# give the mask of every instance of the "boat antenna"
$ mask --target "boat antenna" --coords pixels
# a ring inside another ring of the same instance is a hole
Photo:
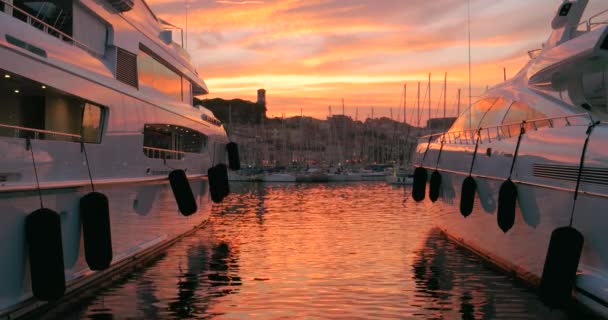
[[[472,98],[472,94],[471,71],[471,38],[470,15],[470,0],[467,0],[467,18],[468,40],[468,85],[469,95],[468,99],[469,103],[469,127],[471,127],[472,123],[471,114]]]

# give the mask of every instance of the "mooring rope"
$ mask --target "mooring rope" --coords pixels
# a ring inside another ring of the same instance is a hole
[[[438,167],[442,153],[445,142],[445,140],[444,136],[442,136],[440,149],[439,152],[436,164],[435,170],[439,169],[438,168]]]
[[[514,168],[518,154],[522,138],[522,137],[525,133],[525,128],[524,128],[526,121],[524,120],[521,125],[517,143],[515,151],[512,162],[508,179],[511,179]]]
[[[582,172],[583,170],[585,157],[590,137],[595,127],[601,123],[597,121],[591,123],[588,127],[586,133],[586,137],[582,151],[580,160],[579,165],[577,180],[575,189],[573,202],[569,226],[572,227],[575,212],[576,204],[579,192],[580,184],[582,176]]]
[[[429,150],[430,145],[432,138],[432,136],[430,136],[428,140],[428,141],[425,152],[421,161],[420,166],[422,167],[426,158],[427,154]]]
[[[84,141],[81,140],[81,152],[84,154],[87,167],[88,174],[92,191],[95,192],[95,189],[92,177],[92,175],[90,167],[87,153]]]
[[[477,139],[473,156],[470,168],[469,175],[470,177],[472,174],[476,158],[478,151],[478,146],[480,141],[481,135],[481,127],[477,132]]]
[[[29,136],[27,137],[26,138],[26,149],[30,150],[33,165],[36,182],[37,189],[41,208],[44,208],[43,204],[43,200],[40,186],[35,157],[32,144]]]

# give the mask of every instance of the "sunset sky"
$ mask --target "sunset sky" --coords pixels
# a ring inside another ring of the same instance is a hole
[[[408,84],[407,105],[409,110],[415,108],[417,82],[422,81],[422,97],[425,93],[428,73],[432,73],[432,109],[438,109],[441,100],[444,72],[448,72],[448,115],[454,116],[458,88],[463,88],[463,105],[467,100],[466,94],[468,69],[467,30],[467,0],[200,0],[190,0],[188,7],[188,50],[211,92],[207,97],[240,98],[255,101],[257,88],[267,89],[268,116],[297,115],[302,108],[304,115],[325,119],[330,105],[334,114],[342,113],[342,97],[345,102],[345,112],[354,118],[357,108],[359,120],[368,116],[374,106],[374,116],[389,116],[392,107],[394,119],[402,119],[401,102],[404,82]],[[513,76],[528,59],[526,52],[538,48],[549,36],[551,19],[561,0],[471,0],[471,23],[474,96],[481,94],[486,88],[502,81],[504,66],[508,76]],[[159,17],[181,27],[186,28],[186,0],[148,0],[147,2]],[[598,11],[602,0],[592,0],[588,12]],[[441,105],[441,111],[432,111],[433,118],[443,113]]]

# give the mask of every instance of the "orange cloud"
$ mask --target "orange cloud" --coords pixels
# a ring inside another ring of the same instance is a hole
[[[416,81],[422,81],[424,94],[428,71],[433,73],[431,105],[439,106],[444,72],[448,72],[448,106],[455,109],[456,91],[468,84],[466,21],[466,2],[461,0],[416,0],[404,1],[382,0],[319,0],[314,2],[291,0],[238,1],[220,1],[190,2],[188,33],[189,50],[200,73],[204,76],[211,91],[210,97],[254,99],[257,88],[266,88],[269,114],[298,114],[301,107],[308,116],[325,117],[329,105],[340,105],[343,97],[346,101],[345,112],[354,116],[358,105],[363,118],[374,106],[376,115],[390,115],[390,108],[399,108],[403,83],[408,82],[408,107],[414,101]],[[537,48],[548,37],[550,21],[560,0],[516,1],[495,1],[473,0],[471,21],[474,95],[482,93],[487,86],[499,83],[503,77],[503,66],[511,76],[527,61],[526,51]],[[184,21],[185,10],[182,0],[149,0],[150,5],[161,18],[172,22]]]

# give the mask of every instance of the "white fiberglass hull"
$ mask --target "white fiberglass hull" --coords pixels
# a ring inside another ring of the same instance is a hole
[[[4,128],[0,140],[0,318],[14,318],[44,304],[32,297],[30,269],[25,233],[26,216],[41,207],[35,181],[40,180],[43,206],[60,214],[67,294],[79,285],[106,273],[90,271],[84,259],[79,202],[81,197],[91,191],[89,169],[97,191],[105,194],[109,201],[113,256],[109,272],[119,269],[129,261],[136,261],[142,255],[164,246],[207,220],[211,209],[206,172],[214,164],[226,161],[224,150],[227,140],[224,128],[201,121],[200,110],[191,106],[171,107],[162,100],[155,99],[110,79],[96,76],[81,70],[80,66],[55,62],[55,55],[45,59],[12,47],[0,40],[0,69],[31,82],[105,107],[107,112],[102,125],[103,130],[100,142],[80,144],[69,139],[55,139],[49,134],[28,143],[18,130],[14,132]],[[199,152],[181,152],[181,159],[150,156],[144,147],[144,133],[146,124],[163,124],[180,127],[199,132],[206,137],[206,143]],[[188,218],[180,214],[167,178],[173,169],[186,170],[199,210]],[[36,44],[50,51],[55,47],[41,42]],[[37,165],[37,179],[34,174],[33,159]]]
[[[199,207],[196,214],[185,218],[179,213],[172,191],[165,178],[161,176],[157,181],[110,184],[97,186],[96,191],[105,194],[109,200],[113,255],[112,266],[127,260],[132,259],[145,250],[160,245],[173,239],[199,225],[208,219],[211,207],[208,194],[207,179],[198,177],[189,181]],[[13,311],[18,304],[32,298],[29,266],[26,247],[25,228],[25,217],[40,206],[37,192],[33,190],[4,194],[0,199],[0,210],[2,214],[0,221],[0,260],[2,264],[0,275],[0,311],[4,314]],[[88,267],[84,258],[83,240],[81,234],[82,227],[78,205],[81,197],[91,191],[89,186],[44,190],[42,194],[44,205],[60,214],[66,282],[69,291],[72,283],[94,274]]]
[[[523,137],[513,176],[518,192],[518,200],[514,227],[505,233],[498,227],[497,218],[498,195],[501,184],[508,177],[517,138],[487,140],[480,144],[472,175],[477,184],[474,209],[471,215],[465,218],[460,213],[460,199],[463,180],[468,176],[475,144],[445,144],[439,164],[442,181],[439,203],[431,204],[428,198],[428,185],[426,200],[429,206],[439,206],[440,214],[436,224],[451,237],[494,263],[534,285],[538,284],[542,274],[551,234],[555,229],[569,224],[579,161],[587,126],[570,126],[542,129],[527,132]],[[605,181],[608,177],[605,172],[593,177],[594,172],[603,172],[608,165],[607,150],[602,146],[608,137],[608,127],[600,124],[593,132],[587,152],[583,178],[572,225],[584,235],[584,245],[576,283],[576,298],[588,307],[608,317],[608,220],[603,215],[608,207],[608,192]],[[432,142],[424,163],[426,168],[435,168],[440,145]],[[422,142],[418,148],[419,162],[424,154],[427,144]],[[550,141],[561,141],[560,145]],[[426,169],[430,176],[432,169]]]

